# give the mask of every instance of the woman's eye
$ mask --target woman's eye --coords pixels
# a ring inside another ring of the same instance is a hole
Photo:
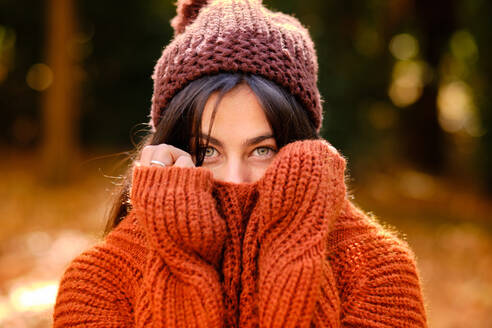
[[[263,146],[265,147],[259,147],[254,150],[254,152],[256,152],[258,156],[267,156],[276,151],[270,147],[267,147]]]
[[[271,147],[264,146],[262,147],[258,147],[253,150],[253,155],[259,157],[269,157],[273,155],[276,151],[276,150]],[[202,147],[202,150],[205,158],[213,158],[218,156],[218,151],[214,147],[208,146],[206,147]]]
[[[216,151],[216,149],[212,147],[206,147],[204,153],[205,157],[210,157],[214,155]]]

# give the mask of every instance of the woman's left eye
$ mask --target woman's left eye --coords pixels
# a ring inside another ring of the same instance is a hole
[[[253,152],[256,152],[258,156],[267,156],[276,151],[273,148],[269,147],[262,146],[264,147],[259,147],[254,150]]]

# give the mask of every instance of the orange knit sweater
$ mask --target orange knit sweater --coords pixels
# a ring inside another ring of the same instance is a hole
[[[155,167],[140,166],[134,169],[130,199],[132,208],[127,217],[102,241],[74,259],[62,277],[54,311],[54,327],[379,327],[427,327],[426,316],[419,276],[414,255],[406,242],[399,239],[350,202],[346,194],[345,177],[346,160],[325,140],[305,140],[291,143],[281,148],[262,178],[254,183],[237,184],[213,180],[212,172],[205,168]]]

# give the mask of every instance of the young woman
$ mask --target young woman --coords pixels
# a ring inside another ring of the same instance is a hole
[[[54,311],[54,327],[427,327],[426,314],[415,257],[408,245],[350,202],[345,181],[346,159],[318,134],[322,121],[321,100],[316,86],[317,62],[313,45],[307,31],[295,18],[266,9],[259,0],[178,0],[178,14],[172,22],[176,34],[157,63],[153,76],[155,82],[150,121],[151,132],[138,149],[120,197],[110,218],[105,239],[75,258],[62,277]]]

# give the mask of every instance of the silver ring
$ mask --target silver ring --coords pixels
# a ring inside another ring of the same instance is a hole
[[[163,167],[167,167],[166,166],[164,163],[157,160],[151,160],[150,163],[153,164],[157,164]]]

